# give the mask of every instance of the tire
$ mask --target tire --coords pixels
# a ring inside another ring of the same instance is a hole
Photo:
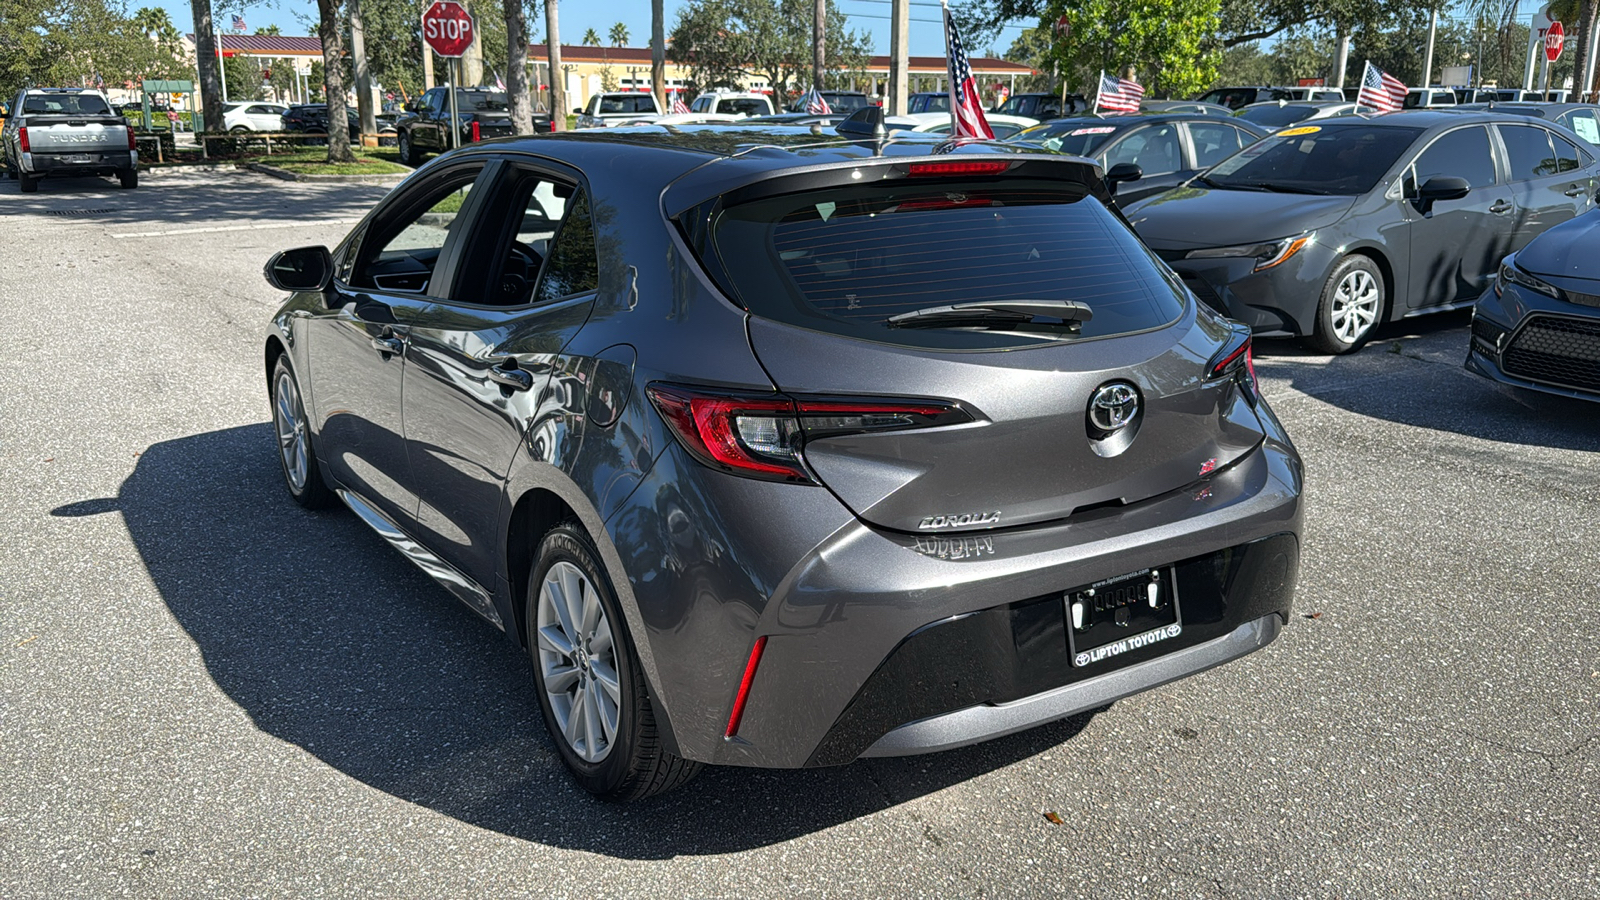
[[[18,180],[21,193],[35,193],[38,187],[39,177],[27,174],[19,170],[16,174]]]
[[[121,189],[135,189],[138,185],[138,170],[131,167],[123,170],[118,173]]]
[[[401,132],[398,136],[397,140],[398,148],[398,157],[401,164],[408,166],[415,167],[417,164],[415,157],[415,152],[411,144],[409,133]]]
[[[672,790],[691,780],[703,766],[664,751],[643,673],[614,592],[588,536],[576,522],[566,522],[550,530],[541,541],[531,570],[525,608],[526,635],[534,671],[536,691],[548,732],[568,770],[582,787],[605,801],[630,802]]]
[[[1351,353],[1361,348],[1370,338],[1383,319],[1386,306],[1385,288],[1382,275],[1375,263],[1367,256],[1353,254],[1342,259],[1334,268],[1325,283],[1317,310],[1313,334],[1304,341],[1312,349],[1335,355]]]
[[[235,134],[248,133],[251,129],[246,126],[240,125],[236,125],[230,129],[230,133]]]
[[[288,492],[298,504],[308,509],[322,509],[333,505],[337,499],[324,481],[311,442],[310,430],[297,380],[286,356],[280,355],[275,364],[272,374],[271,401],[274,431],[279,452],[278,456]]]

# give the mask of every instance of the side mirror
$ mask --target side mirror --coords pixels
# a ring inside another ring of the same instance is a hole
[[[1466,179],[1454,176],[1436,176],[1431,178],[1420,187],[1416,198],[1426,203],[1463,199],[1470,193],[1470,184]]]
[[[318,292],[326,290],[332,279],[333,267],[330,251],[323,245],[281,251],[275,254],[266,263],[263,273],[268,283],[277,290],[293,292]]]
[[[1125,162],[1114,165],[1106,174],[1104,179],[1111,194],[1115,194],[1120,183],[1137,181],[1141,179],[1143,174],[1141,165]]]
[[[575,108],[571,111],[573,115],[584,115],[584,111],[583,108]]]

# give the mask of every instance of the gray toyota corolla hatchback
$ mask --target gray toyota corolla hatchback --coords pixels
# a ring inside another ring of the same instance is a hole
[[[703,764],[801,768],[958,747],[1058,719],[1235,659],[1270,643],[1287,621],[1298,570],[1302,469],[1294,448],[1256,388],[1248,330],[1199,304],[1119,217],[1093,163],[996,144],[823,138],[808,131],[644,128],[490,142],[434,160],[389,194],[337,247],[285,251],[267,264],[268,281],[294,294],[273,318],[262,350],[288,491],[307,507],[339,501],[530,655],[544,721],[561,756],[583,787],[610,799],[637,799],[681,784]]]

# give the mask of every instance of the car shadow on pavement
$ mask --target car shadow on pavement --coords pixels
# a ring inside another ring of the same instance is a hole
[[[175,619],[199,647],[212,680],[266,733],[302,748],[336,770],[388,794],[478,827],[541,844],[638,859],[724,853],[777,843],[880,811],[1047,751],[1084,729],[1088,714],[975,747],[930,756],[860,761],[841,768],[788,771],[711,768],[678,792],[626,807],[597,802],[568,779],[543,730],[527,658],[498,631],[471,613],[346,512],[309,513],[294,505],[283,490],[270,426],[263,423],[175,439],[148,447],[114,499],[85,499],[53,510],[60,517],[120,511],[150,576]]]
[[[143,173],[138,188],[123,191],[114,179],[101,177],[48,177],[40,182],[37,193],[22,195],[16,178],[0,178],[0,215],[68,216],[75,219],[92,210],[83,221],[140,231],[203,226],[260,225],[274,221],[297,222],[331,218],[360,218],[390,189],[385,185],[287,182],[229,167],[183,172]]]

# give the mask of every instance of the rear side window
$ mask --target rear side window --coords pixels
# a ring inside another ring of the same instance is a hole
[[[1584,141],[1592,146],[1600,145],[1600,123],[1591,110],[1576,110],[1566,115],[1564,123]]]
[[[1499,131],[1506,146],[1512,181],[1520,181],[1558,174],[1558,163],[1553,152],[1547,130],[1534,126],[1499,125]]]
[[[972,349],[1018,347],[1061,338],[1004,331],[895,328],[886,322],[892,316],[943,305],[1000,300],[1070,300],[1088,304],[1094,315],[1075,340],[1147,330],[1173,322],[1184,309],[1182,288],[1115,215],[1077,185],[1019,180],[1004,184],[947,182],[834,188],[767,198],[728,208],[713,218],[711,235],[714,249],[735,293],[752,313],[799,326],[870,340],[914,346]]]

